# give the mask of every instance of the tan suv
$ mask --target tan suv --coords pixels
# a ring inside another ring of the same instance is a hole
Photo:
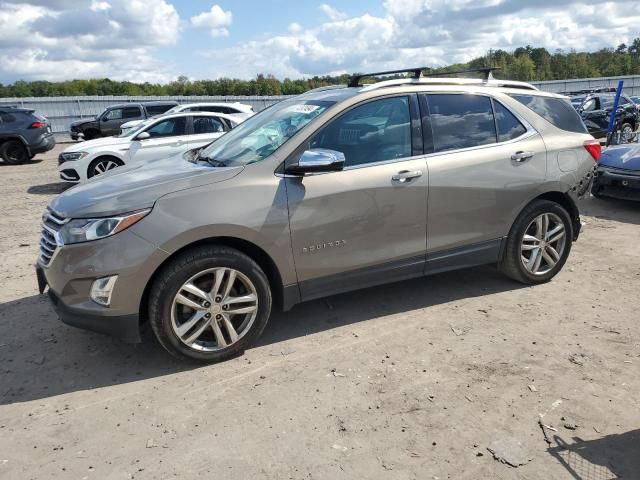
[[[481,264],[495,263],[507,276],[529,285],[549,281],[562,268],[581,227],[575,199],[587,190],[600,149],[566,98],[539,91],[529,84],[491,79],[424,78],[420,69],[412,69],[413,77],[360,85],[361,75],[353,78],[350,86],[315,90],[279,103],[259,113],[201,150],[188,152],[183,162],[170,158],[119,174],[117,169],[53,199],[43,218],[43,233],[37,270],[41,292],[46,288],[64,323],[115,335],[127,341],[140,341],[139,323],[149,321],[160,343],[172,354],[204,361],[219,361],[243,351],[263,332],[274,304],[285,310],[302,301],[365,287]]]

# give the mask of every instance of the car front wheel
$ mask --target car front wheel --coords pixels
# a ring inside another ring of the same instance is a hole
[[[510,278],[526,284],[537,284],[549,281],[561,270],[567,259],[572,246],[573,230],[571,219],[565,208],[556,202],[545,200],[536,200],[526,207],[516,220],[508,237],[503,257],[499,264],[500,270]]]
[[[100,157],[91,162],[88,168],[87,175],[88,178],[91,178],[123,165],[125,164],[119,159],[114,157]]]
[[[267,277],[257,263],[241,252],[231,248],[219,246],[204,246],[186,252],[173,259],[160,273],[152,285],[149,298],[149,319],[153,330],[161,345],[174,356],[208,362],[218,362],[240,354],[257,339],[264,329],[270,315],[272,299]]]

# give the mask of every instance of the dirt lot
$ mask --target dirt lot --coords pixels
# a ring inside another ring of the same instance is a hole
[[[149,479],[153,478],[298,479],[581,479],[640,478],[640,205],[591,199],[581,203],[586,225],[562,273],[549,284],[528,289],[503,278],[491,266],[395,284],[299,305],[287,314],[275,314],[259,345],[228,363],[203,367],[175,362],[146,333],[145,344],[134,346],[60,324],[44,296],[39,296],[32,266],[36,258],[41,210],[63,188],[57,182],[56,149],[34,163],[15,167],[0,165],[0,479]],[[518,468],[495,461],[488,448],[495,450]]]

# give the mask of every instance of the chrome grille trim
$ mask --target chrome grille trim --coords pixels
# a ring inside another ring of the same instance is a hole
[[[37,262],[43,267],[47,267],[51,262],[59,250],[59,248],[62,244],[58,234],[59,231],[69,220],[47,208],[42,217],[42,229],[40,243],[40,254]]]

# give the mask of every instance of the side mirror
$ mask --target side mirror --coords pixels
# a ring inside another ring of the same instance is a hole
[[[144,131],[146,132],[142,132],[136,136],[136,140],[142,140],[150,138],[151,136],[148,132]]]
[[[340,171],[344,168],[345,158],[343,153],[338,151],[327,149],[311,149],[303,152],[297,164],[291,165],[287,168],[286,173],[296,175],[304,175],[310,173],[329,172]]]

